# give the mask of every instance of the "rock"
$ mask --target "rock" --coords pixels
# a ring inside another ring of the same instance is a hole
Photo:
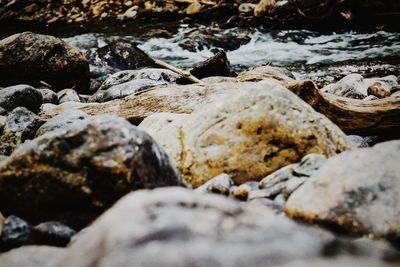
[[[146,120],[151,120],[151,116],[143,121],[140,127],[150,133],[175,161],[177,167],[188,182],[197,188],[220,173],[228,173],[237,184],[260,179],[280,168],[289,164],[300,161],[306,154],[315,153],[331,156],[339,152],[353,147],[353,145],[339,128],[322,115],[318,113],[285,88],[272,79],[257,83],[238,84],[239,90],[231,90],[214,102],[197,107],[194,112],[179,121],[170,123],[158,130],[152,129],[151,123],[146,123]],[[231,88],[235,88],[236,84],[230,83]]]
[[[0,106],[4,109],[9,112],[18,107],[25,107],[35,113],[38,113],[41,105],[42,105],[43,98],[40,92],[34,88],[28,85],[17,85],[8,87],[0,89]]]
[[[214,76],[218,76],[235,77],[236,73],[232,69],[229,61],[226,54],[224,50],[219,50],[214,56],[210,58],[205,61],[200,63],[193,68],[190,72],[192,75],[200,79],[207,77]]]
[[[359,148],[365,148],[370,147],[370,144],[372,140],[371,137],[364,137],[356,135],[348,135],[349,139]]]
[[[232,82],[237,82],[237,80],[233,77],[214,76],[213,76],[211,77],[207,77],[200,80],[203,82],[209,84],[219,83]]]
[[[89,116],[85,113],[79,110],[71,109],[73,110],[68,110],[61,114],[56,116],[49,120],[47,122],[40,126],[36,133],[36,137],[40,136],[46,133],[57,129],[61,129],[68,128],[68,125],[72,124],[80,120],[84,120],[88,118]]]
[[[4,225],[4,221],[5,219],[2,213],[0,211],[0,238],[1,236],[2,230]],[[0,160],[1,162],[1,157]]]
[[[292,83],[296,81],[294,75],[286,69],[277,67],[267,66],[256,66],[258,67],[254,67],[247,71],[245,71],[241,73],[237,76],[237,81],[242,82],[256,82],[261,81],[265,79],[274,79],[278,81],[283,85],[286,86],[290,83]]]
[[[176,169],[171,166],[169,158],[151,137],[125,120],[114,116],[96,116],[67,125],[61,129],[48,132],[28,143],[21,145],[8,160],[0,164],[0,209],[5,212],[24,217],[34,223],[50,220],[56,220],[78,229],[84,226],[102,211],[123,195],[133,190],[144,188],[151,188],[163,186],[184,185]]]
[[[329,159],[320,170],[316,173],[302,186],[291,195],[285,207],[286,212],[289,216],[305,220],[323,223],[338,227],[357,234],[363,234],[374,237],[382,237],[399,242],[400,238],[400,210],[398,204],[400,200],[399,164],[400,156],[400,141],[391,141],[378,144],[370,148],[358,149],[345,152]]]
[[[6,122],[7,118],[6,116],[1,116],[0,114],[0,137],[3,131],[4,126]]]
[[[336,83],[328,85],[321,89],[322,92],[334,94],[339,96],[352,98],[359,99],[363,99],[370,95],[374,95],[380,98],[386,97],[390,95],[392,88],[397,88],[399,85],[396,76],[392,75],[381,78],[374,78],[364,79],[361,75],[357,74],[351,74],[346,76]]]
[[[201,186],[196,189],[195,192],[202,193],[214,193],[228,196],[230,191],[230,189],[233,185],[234,183],[230,176],[224,173],[223,173],[211,179],[207,182]]]
[[[45,88],[40,88],[39,91],[42,95],[43,103],[59,104],[58,103],[58,99],[57,94],[53,91],[49,89]]]
[[[65,249],[55,247],[47,246],[25,246],[23,247],[17,248],[3,254],[0,254],[0,258],[1,266],[4,267],[53,267],[62,255]]]
[[[58,222],[51,221],[49,222],[45,222],[39,224],[33,228],[33,235],[34,243],[38,245],[48,245],[64,247],[71,241],[71,239],[77,232],[69,227],[63,224]]]
[[[73,102],[81,102],[81,100],[78,94],[75,90],[71,89],[63,89],[57,93],[58,103]]]
[[[275,0],[262,0],[255,6],[254,11],[254,15],[257,16],[265,15],[271,13],[271,9],[272,11],[276,2]]]
[[[93,95],[89,98],[88,102],[104,102],[116,99],[123,98],[129,95],[140,92],[153,87],[161,85],[166,85],[167,83],[159,81],[155,81],[147,79],[136,79],[118,85],[112,86],[106,89],[100,89]]]
[[[243,184],[242,184],[233,190],[232,189],[231,194],[234,198],[242,200],[247,200],[249,193],[254,190],[258,190],[259,186],[259,184],[260,183],[251,181],[252,182],[247,182]]]
[[[0,82],[0,86],[7,86],[24,83],[32,85],[38,85],[39,81],[43,81],[51,85],[53,90],[57,91],[66,88],[75,87],[78,92],[85,93],[89,88],[89,65],[83,53],[77,48],[66,43],[60,39],[52,36],[37,34],[29,32],[25,32],[12,35],[7,38],[0,41],[0,75],[2,78]]]
[[[276,214],[270,209],[261,205],[245,204],[214,194],[194,194],[191,190],[178,188],[165,188],[149,191],[140,191],[127,195],[101,217],[74,241],[55,266],[61,267],[72,266],[76,267],[87,266],[157,266],[161,263],[165,266],[274,266],[282,264],[314,259],[333,259],[341,255],[348,255],[353,251],[358,251],[352,258],[359,259],[364,257],[374,259],[384,264],[383,258],[390,253],[395,258],[398,254],[385,243],[383,247],[371,241],[364,245],[357,240],[342,240],[323,230],[304,226]]]
[[[284,167],[269,175],[261,180],[259,184],[260,189],[264,189],[262,197],[267,198],[273,198],[280,194],[285,200],[299,187],[322,166],[326,162],[326,157],[322,155],[316,154],[309,154],[302,159],[299,163],[292,164]],[[251,198],[255,198],[254,196]]]
[[[91,64],[97,66],[109,66],[109,67],[121,70],[132,69],[136,69],[146,67],[155,67],[154,59],[152,59],[145,53],[134,45],[129,43],[119,42],[115,42],[103,47],[96,50],[98,51],[90,51],[87,55]]]
[[[115,73],[107,78],[102,84],[100,89],[103,90],[107,89],[116,85],[118,85],[134,80],[142,79],[151,80],[163,83],[175,83],[178,78],[181,76],[169,70],[150,68],[135,70],[128,70],[122,71]]]
[[[38,116],[27,109],[23,107],[18,107],[11,112],[7,118],[4,126],[2,135],[0,137],[0,154],[8,156],[14,151],[14,149],[25,141],[29,139],[33,139],[35,135],[37,130],[43,123]]]
[[[6,111],[8,110],[6,110],[0,106],[0,116],[6,116],[8,112]]]
[[[3,228],[1,233],[0,244],[0,251],[5,249],[9,249],[21,246],[28,243],[29,239],[30,239],[32,230],[32,226],[22,219],[13,215],[9,215],[4,221],[3,224]]]

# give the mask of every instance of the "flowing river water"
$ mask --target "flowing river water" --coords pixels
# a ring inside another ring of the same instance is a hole
[[[280,66],[288,68],[299,78],[309,78],[323,84],[335,81],[350,73],[360,73],[367,77],[376,76],[383,76],[391,74],[400,75],[400,33],[380,31],[364,33],[351,31],[341,32],[320,33],[304,30],[284,30],[268,32],[262,32],[255,29],[245,29],[239,28],[223,29],[201,26],[180,25],[173,33],[162,31],[150,31],[143,33],[130,32],[126,30],[103,33],[87,33],[68,37],[64,40],[84,50],[96,49],[104,46],[113,41],[132,42],[155,59],[162,60],[183,69],[188,70],[196,64],[212,56],[216,49],[225,49],[229,60],[236,71],[241,71],[247,68],[271,62],[275,66]]]

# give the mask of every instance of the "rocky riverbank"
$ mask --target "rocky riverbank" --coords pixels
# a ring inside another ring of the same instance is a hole
[[[398,28],[397,22],[399,17],[400,5],[398,1],[394,0],[365,1],[351,0],[338,1],[328,0],[323,1],[311,0],[251,0],[247,1],[237,0],[220,0],[216,1],[200,0],[184,0],[162,1],[155,0],[143,1],[105,1],[101,0],[93,1],[55,1],[51,0],[45,1],[7,1],[0,1],[0,22],[15,21],[45,24],[84,24],[97,23],[102,21],[113,22],[123,22],[134,21],[138,23],[149,23],[170,21],[190,23],[197,22],[209,24],[213,22],[225,27],[244,26],[244,27],[257,26],[267,29],[279,27],[308,27],[316,29],[336,29],[346,27],[359,27]]]
[[[312,264],[320,266],[344,265],[395,266],[400,263],[400,209],[398,205],[400,193],[399,159],[400,153],[400,80],[394,73],[384,77],[365,77],[353,73],[320,89],[312,80],[299,80],[288,70],[267,64],[238,72],[234,72],[224,50],[216,50],[214,56],[194,67],[190,73],[200,81],[195,83],[169,70],[158,68],[158,63],[133,44],[116,41],[94,50],[79,48],[53,36],[25,32],[10,36],[0,41],[0,249],[0,266],[155,266],[161,263],[166,266],[304,266]]]

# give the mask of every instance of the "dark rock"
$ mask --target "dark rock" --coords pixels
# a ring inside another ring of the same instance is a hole
[[[224,50],[220,50],[212,57],[203,62],[200,63],[193,68],[190,72],[192,75],[200,79],[207,77],[214,76],[222,76],[233,77],[238,76],[232,69],[229,61]],[[182,83],[185,78],[181,78],[178,83]]]
[[[50,89],[44,88],[42,88],[38,90],[42,95],[43,103],[47,103],[58,104],[58,98],[56,93]]]
[[[33,228],[33,240],[36,245],[48,245],[64,247],[71,241],[71,239],[77,232],[69,227],[63,224],[58,222],[51,221],[47,222],[41,223]]]
[[[147,79],[136,79],[124,83],[109,87],[110,88],[104,89],[100,88],[97,92],[88,99],[88,102],[105,102],[116,99],[123,98],[129,95],[140,92],[153,87],[160,85],[166,85],[167,83],[160,81],[155,81]]]
[[[0,262],[2,267],[53,267],[54,265],[60,258],[63,255],[64,249],[55,247],[47,246],[24,246],[19,248],[13,249],[6,253],[0,254]]]
[[[230,176],[227,174],[223,173],[211,179],[201,186],[197,188],[196,188],[195,192],[204,193],[213,193],[220,194],[228,196],[230,191],[230,189],[233,185],[234,183]]]
[[[260,181],[259,186],[262,191],[249,197],[249,199],[253,199],[261,197],[266,198],[273,198],[279,195],[285,200],[299,187],[312,175],[320,168],[322,167],[326,160],[325,156],[317,154],[309,154],[302,158],[300,162],[286,166],[267,176]]]
[[[72,124],[80,120],[84,120],[88,118],[89,116],[84,112],[76,109],[72,109],[64,112],[58,115],[47,121],[47,122],[40,126],[36,133],[36,137],[40,136],[50,131],[52,131],[58,129],[68,128],[68,125]]]
[[[373,147],[353,150],[342,153],[331,158],[303,185],[290,196],[284,209],[288,215],[311,222],[318,222],[336,227],[357,234],[363,234],[372,237],[381,237],[390,239],[400,245],[400,209],[398,204],[400,200],[400,182],[399,178],[400,168],[400,140],[377,144]]]
[[[102,84],[103,83],[95,79],[91,79],[90,82],[90,92],[93,93],[95,93],[101,86]]]
[[[71,89],[66,89],[59,91],[57,94],[58,102],[59,104],[67,102],[81,102],[81,100],[78,94],[75,90]]]
[[[100,89],[103,90],[107,89],[113,86],[125,83],[131,81],[131,80],[144,79],[161,82],[166,83],[174,83],[181,76],[169,70],[150,68],[135,70],[128,70],[122,71],[115,73],[107,78],[102,84]]]
[[[37,130],[43,123],[38,116],[27,109],[23,107],[18,107],[11,112],[8,116],[5,123],[2,134],[0,137],[0,154],[6,155],[10,155],[18,145],[22,144],[26,140],[33,139],[35,135]]]
[[[0,244],[0,250],[9,249],[21,246],[28,243],[31,237],[32,230],[32,226],[22,219],[13,215],[9,215],[4,221],[3,224],[3,228],[1,233]]]
[[[95,51],[89,51],[87,54],[89,61],[92,65],[105,67],[106,66],[117,69],[121,70],[132,69],[136,69],[144,67],[155,67],[154,59],[152,59],[145,53],[134,45],[129,43],[119,42],[114,42],[104,47],[100,48]]]
[[[334,264],[336,257],[348,255],[355,251],[352,256],[355,260],[364,258],[377,260],[381,265],[385,265],[383,258],[389,254],[396,258],[399,254],[386,243],[367,242],[367,245],[357,240],[343,240],[324,230],[304,226],[279,215],[263,205],[242,203],[214,194],[195,194],[191,190],[180,188],[164,188],[147,191],[139,191],[126,196],[77,237],[57,264],[58,267],[105,266],[157,266],[161,263],[165,267],[172,266],[276,266],[281,264],[292,263],[294,267],[298,261],[329,260]]]
[[[39,91],[32,87],[28,85],[16,85],[14,86],[7,87],[0,90],[0,107],[1,107],[9,112],[18,107],[25,107],[35,113],[38,113],[43,100],[42,95]]]
[[[257,66],[250,69],[241,73],[237,77],[237,81],[242,82],[256,82],[261,81],[267,79],[273,79],[279,81],[282,85],[286,86],[290,83],[296,82],[296,78],[291,72],[284,68],[265,65],[267,66]]]
[[[4,86],[8,86],[16,84],[26,83],[34,86],[39,84],[41,80],[51,85],[53,90],[57,91],[66,88],[71,88],[75,86],[76,90],[82,93],[87,92],[89,88],[89,65],[83,53],[77,48],[66,43],[60,39],[51,36],[36,34],[29,32],[24,32],[9,37],[0,41],[0,77],[1,75],[0,85]]]
[[[77,229],[85,225],[101,212],[112,204],[123,195],[133,190],[144,188],[153,188],[162,186],[183,185],[183,181],[171,163],[167,155],[148,134],[138,129],[127,121],[117,117],[104,115],[92,117],[66,126],[58,130],[51,131],[19,147],[8,160],[0,164],[0,209],[7,213],[17,214],[35,223],[48,220],[57,220]]]

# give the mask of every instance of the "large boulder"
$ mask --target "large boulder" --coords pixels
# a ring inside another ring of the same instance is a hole
[[[17,85],[4,88],[0,88],[0,107],[9,112],[18,107],[25,107],[35,113],[38,113],[42,104],[43,100],[42,94],[34,88],[28,85]]]
[[[83,53],[77,48],[66,43],[60,39],[52,36],[30,33],[32,32],[25,32],[10,36],[0,41],[0,81],[0,86],[6,86],[24,83],[36,86],[41,80],[51,85],[53,90],[57,91],[62,89],[75,87],[76,90],[81,93],[87,92],[89,88],[89,65]]]
[[[125,120],[114,116],[97,116],[72,123],[58,130],[51,131],[31,141],[20,146],[7,160],[0,162],[0,209],[6,214],[15,214],[27,219],[33,223],[41,222],[45,220],[58,220],[74,227],[79,228],[90,222],[93,218],[123,195],[133,190],[143,188],[152,188],[161,186],[182,185],[182,181],[178,173],[170,163],[169,157],[154,141],[149,135],[138,129]]]
[[[57,267],[82,266],[104,267],[109,266],[119,267],[126,266],[172,266],[176,267],[191,266],[273,266],[300,261],[321,259],[335,261],[335,256],[345,255],[352,251],[358,251],[353,259],[374,258],[384,267],[385,263],[381,258],[392,252],[394,256],[398,254],[385,243],[376,245],[369,240],[343,240],[336,238],[329,232],[301,225],[281,216],[275,215],[271,209],[260,205],[242,205],[238,202],[221,196],[209,194],[195,194],[191,190],[180,188],[163,188],[150,191],[138,191],[126,196],[77,237],[56,265]]]
[[[221,96],[218,100],[197,107],[194,112],[177,122],[170,122],[160,129],[155,123],[147,123],[146,120],[152,120],[151,116],[143,121],[140,127],[151,134],[175,161],[176,165],[188,182],[196,187],[204,183],[213,177],[221,173],[228,173],[236,183],[243,183],[247,181],[259,180],[276,170],[286,165],[300,161],[303,156],[312,153],[322,154],[329,157],[354,146],[340,129],[324,116],[316,112],[299,98],[275,81],[267,80],[258,83],[243,83],[240,90],[234,90]]]
[[[4,127],[1,135],[0,136],[0,154],[5,155],[10,155],[18,145],[29,139],[33,139],[38,129],[43,123],[36,114],[23,107],[18,107],[11,112],[6,119]]]
[[[371,148],[365,148],[345,152],[330,159],[302,186],[290,196],[286,205],[286,211],[288,215],[308,221],[319,222],[324,224],[336,226],[351,232],[376,237],[385,237],[400,242],[400,208],[398,204],[400,200],[400,168],[399,164],[400,158],[400,141],[391,141],[375,145]]]
[[[0,265],[3,267],[53,267],[63,254],[64,249],[55,247],[47,246],[25,246],[20,248],[14,249],[6,253],[0,255]]]

